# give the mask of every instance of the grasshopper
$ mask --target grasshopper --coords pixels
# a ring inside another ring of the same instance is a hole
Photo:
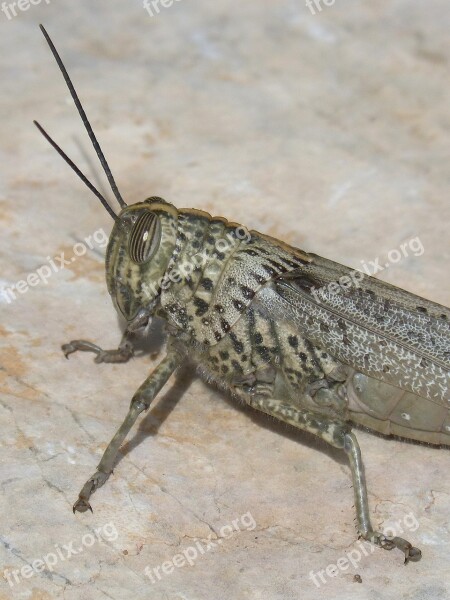
[[[117,215],[97,189],[36,121],[37,128],[97,197],[114,220],[106,254],[106,282],[115,307],[128,324],[118,349],[104,350],[89,341],[75,340],[62,346],[66,358],[75,351],[94,351],[96,363],[127,362],[133,355],[133,337],[146,332],[149,322],[157,316],[166,322],[167,342],[165,357],[134,394],[127,415],[108,446],[94,474],[86,481],[73,508],[73,512],[91,510],[90,497],[110,476],[121,445],[140,414],[146,411],[174,371],[189,360],[195,365],[199,375],[251,407],[319,437],[347,454],[352,473],[358,536],[388,550],[397,548],[404,552],[405,562],[420,560],[421,551],[402,538],[384,535],[372,528],[361,451],[351,425],[360,425],[380,433],[442,446],[450,444],[450,309],[311,253],[290,246],[281,241],[196,209],[180,209],[156,196],[129,206],[123,199],[68,74],[51,39],[41,25],[43,33],[61,71],[120,207]],[[336,293],[336,281],[342,288]]]

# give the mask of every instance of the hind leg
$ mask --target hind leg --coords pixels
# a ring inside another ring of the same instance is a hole
[[[360,449],[357,441],[349,426],[343,422],[335,421],[307,410],[302,410],[284,402],[260,396],[246,397],[247,403],[254,408],[305,431],[315,434],[333,446],[344,450],[349,458],[353,482],[359,536],[387,550],[398,548],[405,553],[405,565],[410,561],[418,561],[421,557],[421,551],[402,538],[394,537],[388,537],[374,530],[370,521],[366,483]]]
[[[370,520],[367,494],[367,490],[363,464],[359,445],[354,434],[350,432],[344,433],[344,449],[349,459],[352,474],[359,535],[363,538],[389,550],[395,547],[404,552],[405,556],[405,565],[410,561],[418,561],[421,557],[421,551],[417,548],[413,547],[409,542],[399,537],[388,537],[373,530]]]

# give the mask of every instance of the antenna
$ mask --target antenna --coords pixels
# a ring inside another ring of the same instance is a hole
[[[61,148],[49,135],[38,122],[34,120],[33,122],[36,126],[40,132],[58,153],[74,171],[91,191],[98,197],[103,205],[114,220],[118,220],[118,216],[114,212],[106,200],[102,195]]]
[[[89,121],[76,92],[72,82],[62,61],[50,37],[41,23],[40,28],[48,44],[53,55],[64,78],[73,100],[95,150],[103,168],[112,190],[121,208],[123,208],[127,206],[122,197],[115,182],[114,178]],[[60,149],[58,151],[63,158],[65,156]],[[50,142],[53,146],[57,149],[54,143]],[[81,172],[76,171],[78,175]],[[40,133],[44,133],[42,129]],[[47,138],[49,142],[51,140]]]

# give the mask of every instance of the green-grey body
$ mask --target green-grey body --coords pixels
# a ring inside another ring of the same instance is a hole
[[[377,431],[435,444],[450,444],[450,310],[332,262],[226,220],[195,209],[179,210],[158,197],[128,207],[121,195],[68,74],[46,30],[41,26],[122,211],[117,215],[107,201],[37,122],[37,128],[98,198],[115,222],[107,250],[106,271],[108,288],[116,308],[126,319],[127,327],[118,350],[104,350],[90,341],[76,340],[62,346],[66,356],[78,350],[95,352],[97,362],[127,362],[133,355],[133,337],[137,331],[147,332],[146,325],[155,316],[165,320],[168,337],[165,356],[132,397],[129,411],[105,451],[95,473],[86,481],[73,508],[74,512],[92,510],[88,499],[111,475],[121,445],[140,414],[147,409],[175,370],[189,359],[197,366],[199,374],[254,408],[314,434],[347,453],[351,469],[359,536],[387,549],[398,548],[404,552],[406,562],[419,560],[422,552],[400,537],[389,538],[373,529],[370,521],[366,484],[359,445],[351,428],[355,422]]]
[[[158,198],[125,209],[112,234],[107,256],[107,273],[109,289],[118,309],[131,322],[142,309],[167,321],[169,335],[189,349],[189,356],[199,367],[200,375],[248,403],[260,396],[274,398],[335,422],[357,422],[380,432],[438,444],[450,444],[449,387],[450,341],[449,310],[369,277],[352,279],[346,289],[331,293],[326,286],[352,271],[343,266],[291,247],[279,241],[194,209],[178,210]],[[130,257],[128,237],[136,219],[150,209],[161,222],[159,247],[151,258],[139,266]]]
[[[256,409],[317,436],[347,453],[351,469],[359,536],[389,550],[395,547],[404,552],[405,562],[420,560],[421,552],[401,537],[387,537],[371,527],[366,484],[360,449],[351,423],[365,425],[376,431],[439,445],[449,445],[450,357],[450,310],[313,254],[292,247],[280,241],[195,209],[178,209],[157,197],[144,202],[125,207],[116,218],[107,249],[106,270],[108,288],[117,309],[129,323],[119,349],[105,351],[90,342],[76,340],[62,346],[66,356],[77,349],[96,352],[96,362],[126,362],[134,354],[131,340],[138,330],[145,333],[152,317],[164,319],[168,336],[166,356],[133,396],[128,414],[107,448],[95,472],[84,485],[73,508],[81,513],[91,508],[89,498],[110,476],[121,444],[141,412],[145,411],[174,371],[189,360],[196,365],[199,375]]]

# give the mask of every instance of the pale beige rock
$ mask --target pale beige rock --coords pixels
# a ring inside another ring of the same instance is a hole
[[[418,236],[426,251],[420,256],[411,255],[378,276],[443,304],[450,305],[448,223],[449,43],[450,9],[447,1],[396,0],[358,3],[338,0],[313,16],[302,0],[216,2],[180,0],[151,18],[139,2],[43,1],[9,20],[1,12],[1,140],[0,151],[1,287],[17,282],[63,251],[72,256],[73,244],[112,224],[105,211],[46,144],[30,123],[37,117],[85,171],[89,169],[80,147],[92,154],[81,124],[36,24],[44,22],[63,55],[128,203],[159,194],[179,206],[194,206],[227,217],[356,268]],[[59,344],[77,336],[113,348],[121,331],[104,283],[102,249],[98,247],[9,304],[2,301],[0,350],[1,488],[1,569],[15,570],[52,553],[62,552],[52,571],[22,578],[11,587],[1,578],[0,599],[117,599],[206,600],[212,598],[263,600],[334,598],[442,600],[450,597],[449,452],[358,433],[367,470],[373,519],[376,526],[419,524],[404,535],[423,550],[423,561],[403,567],[401,553],[377,550],[317,588],[309,576],[362,549],[355,537],[352,489],[346,459],[319,442],[239,407],[186,373],[168,385],[151,414],[145,417],[130,439],[109,483],[93,496],[94,514],[71,514],[72,503],[125,414],[131,395],[159,359],[141,355],[127,365],[95,365],[90,355],[77,355],[65,362]],[[193,566],[176,567],[153,585],[145,573],[184,551],[245,515],[237,533],[198,557]],[[67,559],[63,544],[85,549]]]

